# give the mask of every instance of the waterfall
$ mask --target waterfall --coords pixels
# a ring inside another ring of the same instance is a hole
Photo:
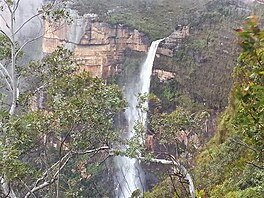
[[[68,8],[68,12],[69,12],[72,19],[72,23],[66,28],[68,28],[66,32],[64,33],[66,34],[65,37],[66,42],[64,47],[72,51],[73,51],[77,44],[79,44],[82,38],[85,33],[85,31],[87,24],[87,16],[79,16],[77,12],[77,11],[69,9]]]
[[[140,120],[144,127],[146,120],[147,116],[147,112],[140,112],[137,107],[138,105],[138,94],[149,94],[150,82],[152,71],[153,64],[158,46],[162,39],[152,42],[146,59],[140,70],[140,78],[136,84],[127,85],[124,95],[127,100],[129,105],[125,112],[125,116],[128,124],[127,131],[123,134],[123,138],[127,140],[134,136],[135,131],[134,130],[135,122]],[[141,168],[139,160],[121,156],[117,156],[114,160],[117,167],[115,178],[116,188],[116,198],[126,198],[130,197],[135,190],[139,190],[144,193],[145,187],[145,175]],[[148,108],[148,104],[146,101],[143,108]]]

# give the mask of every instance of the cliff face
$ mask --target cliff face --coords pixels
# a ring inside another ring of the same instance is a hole
[[[86,18],[76,21],[70,25],[64,24],[57,27],[50,26],[46,23],[46,32],[43,43],[43,51],[46,53],[50,53],[55,50],[59,46],[65,46],[73,51],[76,58],[84,67],[84,69],[90,71],[94,76],[103,77],[107,76],[117,70],[122,62],[126,50],[131,50],[146,53],[148,49],[148,39],[144,34],[137,31],[138,30],[131,29],[122,25],[112,25],[102,22],[93,22]]]
[[[147,53],[149,44],[150,43],[146,35],[136,30],[120,24],[116,25],[111,25],[107,23],[94,21],[96,20],[90,16],[80,17],[76,15],[71,25],[66,23],[54,26],[55,25],[45,24],[45,34],[43,42],[43,49],[44,53],[50,53],[55,50],[59,46],[64,46],[72,50],[77,60],[82,64],[84,69],[91,72],[93,76],[102,77],[106,77],[120,69],[124,59],[126,50],[130,50],[138,52]],[[176,31],[166,39],[156,53],[168,56],[173,56],[173,51],[177,46],[180,41],[188,35],[188,28],[183,28]]]

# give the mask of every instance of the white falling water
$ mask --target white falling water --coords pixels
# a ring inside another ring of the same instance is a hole
[[[68,49],[73,51],[77,44],[79,44],[82,38],[85,33],[85,31],[87,23],[87,17],[85,16],[79,16],[77,12],[78,11],[68,9],[68,11],[71,17],[72,21],[73,22],[69,25],[68,26],[68,30],[64,33],[66,34],[64,39],[65,39],[66,42],[64,47]]]
[[[139,93],[144,94],[148,94],[150,86],[150,79],[152,71],[153,64],[158,46],[162,39],[152,42],[151,46],[150,46],[146,61],[145,61],[140,70],[140,78],[139,82],[128,87],[126,87],[125,96],[128,102],[129,106],[125,112],[125,116],[128,123],[128,127],[127,132],[123,134],[125,139],[130,139],[135,134],[134,130],[135,122],[139,120],[142,122],[143,126],[145,126],[147,116],[147,112],[140,113],[137,107],[138,105],[138,101],[137,97]],[[145,177],[144,173],[141,168],[139,160],[126,157],[119,156],[115,158],[115,162],[117,167],[117,171],[115,180],[117,184],[116,191],[116,198],[129,198],[134,191],[138,189],[143,193],[145,189]],[[146,101],[143,108],[148,108],[148,104]]]

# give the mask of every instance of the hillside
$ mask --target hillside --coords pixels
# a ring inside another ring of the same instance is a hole
[[[155,68],[171,72],[176,73],[175,78],[169,82],[170,85],[164,84],[158,94],[153,87],[153,92],[163,99],[164,106],[168,108],[173,108],[183,102],[178,99],[183,98],[194,103],[205,104],[206,108],[216,111],[222,110],[227,104],[227,99],[231,84],[231,74],[232,68],[235,64],[238,51],[233,33],[233,29],[239,27],[245,17],[255,12],[261,13],[257,4],[247,4],[242,1],[224,0],[225,1],[208,0],[192,1],[194,0],[180,1],[156,0],[138,0],[131,2],[130,0],[120,1],[113,0],[107,1],[103,0],[98,2],[90,1],[79,1],[79,3],[75,3],[73,7],[78,10],[80,14],[89,13],[95,13],[99,15],[99,20],[115,24],[124,24],[137,29],[145,34],[152,40],[168,36],[181,25],[182,26],[186,25],[190,27],[190,36],[175,50],[173,58],[162,57],[155,62]],[[163,92],[171,92],[170,97],[165,99]],[[177,91],[171,87],[178,87]],[[175,105],[167,105],[171,103]]]
[[[0,197],[13,198],[47,197],[138,198],[262,198],[264,194],[264,34],[264,5],[262,0],[91,0],[68,1],[64,0],[35,0],[15,1],[7,0],[1,2],[0,63]]]
[[[241,50],[238,44],[239,40],[235,34],[234,29],[240,28],[247,16],[254,14],[259,16],[262,23],[263,12],[263,6],[257,3],[248,4],[244,1],[225,0],[221,1],[214,0],[186,1],[153,0],[137,1],[111,1],[102,1],[95,3],[88,1],[74,5],[82,15],[88,11],[99,14],[99,20],[114,24],[124,24],[145,33],[151,41],[167,36],[176,29],[185,26],[190,27],[190,35],[174,51],[173,57],[162,56],[155,61],[155,69],[174,73],[174,78],[161,82],[157,76],[153,76],[152,83],[152,92],[160,98],[163,112],[173,112],[175,108],[180,106],[193,112],[207,110],[211,115],[212,122],[215,123],[215,115],[219,114],[216,126],[212,123],[208,131],[215,134],[207,145],[199,153],[192,171],[197,188],[197,197],[212,197],[216,198],[223,197],[229,198],[260,197],[264,194],[263,158],[261,154],[263,147],[263,112],[260,107],[257,117],[257,123],[248,118],[249,114],[241,114],[240,99],[236,94],[239,86],[246,82],[236,77],[239,66],[243,60],[243,54],[248,52],[244,49],[238,61]],[[146,193],[146,197],[184,197],[184,190],[175,190],[174,185],[181,185],[175,178],[175,184],[165,176],[165,180],[150,192]],[[127,58],[123,75],[127,75],[128,68],[134,69],[139,63],[135,55]],[[260,85],[263,89],[263,76],[260,76]],[[261,98],[261,92],[258,91],[257,98]],[[261,128],[255,128],[258,123]],[[258,138],[257,143],[252,140]],[[263,64],[258,65],[263,69]],[[236,78],[231,78],[233,73]],[[239,35],[243,41],[243,35]],[[249,79],[245,75],[243,79]]]

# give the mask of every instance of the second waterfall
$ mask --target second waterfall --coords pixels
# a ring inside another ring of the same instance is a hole
[[[145,61],[142,65],[140,69],[140,79],[138,80],[136,75],[134,80],[131,80],[135,83],[126,84],[124,94],[128,103],[128,107],[125,112],[126,122],[127,120],[127,126],[126,130],[123,135],[123,140],[128,140],[134,136],[135,132],[134,127],[136,122],[140,120],[142,125],[146,127],[147,112],[142,112],[137,108],[138,104],[138,100],[137,96],[140,94],[149,94],[150,82],[152,71],[153,64],[158,46],[163,39],[158,39],[160,40],[153,41],[149,49],[147,57]],[[129,198],[134,191],[137,190],[144,192],[145,188],[145,175],[141,168],[139,160],[121,156],[115,157],[115,162],[117,169],[115,174],[116,188],[116,198]],[[148,108],[148,104],[146,101],[143,105],[144,110]]]

